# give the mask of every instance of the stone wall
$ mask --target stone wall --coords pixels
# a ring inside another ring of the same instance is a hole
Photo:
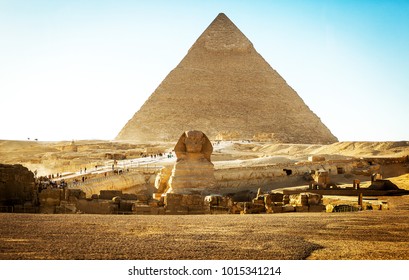
[[[65,199],[64,190],[60,189],[45,189],[40,192],[38,196],[39,196],[40,212],[43,213],[47,213],[51,214],[56,213],[56,207],[60,205],[61,201]]]
[[[304,185],[308,185],[308,181],[303,176],[313,170],[326,169],[330,175],[337,175],[340,169],[344,173],[352,173],[356,168],[358,163],[353,161],[338,162],[331,162],[319,163],[306,162],[298,164],[280,164],[268,166],[240,167],[221,169],[216,169],[215,174],[216,180],[222,194],[247,190],[256,190],[260,188],[264,191],[280,188]]]
[[[110,176],[106,178],[102,177],[98,179],[99,178],[85,180],[85,182],[77,185],[74,185],[70,188],[78,188],[85,192],[87,197],[91,197],[92,194],[96,194],[103,190],[118,190],[129,193],[142,193],[152,195],[154,189],[156,173],[132,172],[126,172],[120,175]]]
[[[205,203],[204,196],[198,195],[185,195],[181,194],[167,193],[164,198],[165,210],[165,214],[205,214],[210,213],[209,205]]]

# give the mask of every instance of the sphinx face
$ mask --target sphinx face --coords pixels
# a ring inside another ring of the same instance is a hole
[[[189,131],[186,135],[185,144],[187,153],[200,153],[201,151],[205,140],[202,133],[198,131]]]

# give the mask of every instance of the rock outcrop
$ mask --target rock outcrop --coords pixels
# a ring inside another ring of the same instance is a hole
[[[25,167],[21,165],[17,164],[13,165],[4,164],[0,164],[0,206],[8,206],[23,205],[26,203],[32,203],[34,198],[34,191],[35,185],[34,174]]]
[[[177,67],[173,69],[136,114],[130,119],[117,136],[116,140],[131,140],[140,142],[171,141],[177,138],[179,132],[194,129],[205,131],[210,139],[228,140],[249,139],[286,143],[316,143],[325,144],[337,142],[337,139],[288,84],[263,58],[255,49],[253,45],[225,14],[219,14],[216,18],[197,40]]]

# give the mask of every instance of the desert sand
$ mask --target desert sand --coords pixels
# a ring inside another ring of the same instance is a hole
[[[151,260],[166,259],[278,259],[286,260],[299,259],[323,259],[327,260],[344,259],[353,260],[374,259],[408,259],[409,245],[409,197],[404,198],[406,205],[387,211],[371,211],[344,213],[298,213],[247,215],[197,215],[175,216],[95,215],[58,215],[0,214],[1,223],[0,232],[0,259],[147,259]]]

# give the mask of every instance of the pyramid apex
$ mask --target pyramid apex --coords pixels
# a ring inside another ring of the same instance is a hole
[[[210,26],[215,23],[218,22],[223,22],[235,25],[233,23],[227,15],[223,13],[219,13],[213,21],[209,26]]]
[[[216,18],[220,17],[224,17],[229,18],[225,15],[227,14],[225,14],[222,12],[218,14]]]
[[[223,13],[219,13],[216,17],[198,39],[191,49],[201,46],[210,51],[238,51],[240,52],[245,51],[249,51],[253,46],[251,42],[248,39],[230,19]]]

